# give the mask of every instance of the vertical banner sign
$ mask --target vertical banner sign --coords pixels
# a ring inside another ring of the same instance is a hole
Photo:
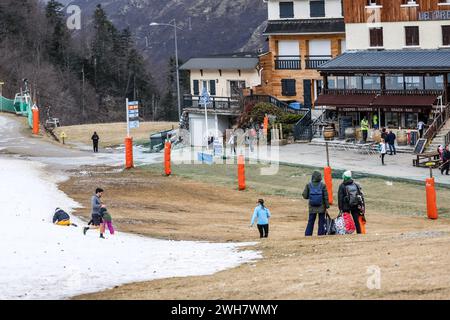
[[[138,101],[129,101],[127,105],[128,130],[129,129],[139,128],[139,106]]]

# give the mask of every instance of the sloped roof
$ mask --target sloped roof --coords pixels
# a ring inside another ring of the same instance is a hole
[[[179,68],[182,70],[197,70],[201,69],[206,70],[210,69],[216,70],[220,69],[225,70],[234,70],[238,69],[242,70],[255,69],[259,62],[258,54],[254,53],[233,53],[231,54],[221,54],[203,57],[191,58],[184,64]]]
[[[450,50],[444,49],[439,49],[435,50],[387,50],[377,51],[373,50],[353,51],[346,52],[339,56],[321,65],[318,70],[324,72],[336,72],[373,71],[381,71],[385,70],[390,71],[450,71]]]
[[[269,20],[266,29],[263,33],[264,35],[285,34],[311,34],[318,33],[316,34],[325,33],[345,33],[345,26],[344,19],[335,18],[331,19],[307,19],[285,20]]]

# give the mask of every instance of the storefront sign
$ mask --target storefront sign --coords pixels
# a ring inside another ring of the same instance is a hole
[[[342,107],[330,106],[326,106],[325,108],[326,110],[346,112],[372,112],[380,110],[388,112],[412,113],[416,113],[425,112],[427,108],[415,107],[369,107],[365,106],[357,107]]]
[[[418,20],[422,21],[439,20],[450,20],[450,10],[438,10],[440,11],[435,11],[419,12],[418,16]]]

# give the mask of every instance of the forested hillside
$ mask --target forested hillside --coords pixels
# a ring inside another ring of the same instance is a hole
[[[119,30],[113,25],[100,5],[96,7],[92,19],[93,23],[75,34],[66,27],[66,19],[62,4],[52,0],[45,4],[36,0],[1,0],[0,5],[0,81],[5,81],[4,95],[11,98],[23,85],[23,79],[28,79],[34,97],[41,109],[42,114],[46,115],[49,105],[51,117],[59,117],[64,125],[85,122],[98,122],[124,120],[124,98],[138,99],[143,107],[142,115],[149,119],[160,119],[170,117],[162,107],[156,111],[153,104],[159,97],[149,66],[135,47],[131,34],[128,29]]]

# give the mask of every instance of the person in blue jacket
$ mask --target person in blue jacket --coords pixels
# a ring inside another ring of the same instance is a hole
[[[260,234],[260,238],[267,238],[269,233],[269,219],[271,216],[269,209],[265,207],[263,199],[259,199],[257,207],[255,207],[253,215],[251,221],[251,227],[253,226],[256,219],[257,219],[257,226]]]

